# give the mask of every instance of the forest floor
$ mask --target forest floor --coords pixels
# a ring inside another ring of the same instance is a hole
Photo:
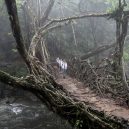
[[[81,82],[77,81],[77,80],[72,78],[68,76],[67,75],[64,79],[61,74],[60,76],[57,80],[57,83],[61,84],[64,88],[65,89],[69,92],[70,96],[75,100],[79,101],[84,102],[89,106],[90,106],[99,111],[103,111],[107,114],[105,115],[112,116],[116,116],[118,118],[122,118],[128,121],[129,121],[129,107],[127,107],[127,106],[123,104],[124,105],[120,105],[121,102],[117,100],[115,102],[113,99],[109,98],[101,97],[101,95],[98,95],[91,90],[90,89],[90,88],[85,85]]]

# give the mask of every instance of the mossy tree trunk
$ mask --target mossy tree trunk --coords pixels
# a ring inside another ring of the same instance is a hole
[[[117,17],[115,18],[116,22],[116,46],[115,50],[114,59],[115,72],[119,73],[118,74],[117,76],[122,83],[125,88],[129,91],[129,88],[127,83],[126,80],[124,68],[123,59],[124,46],[125,40],[127,34],[128,28],[128,16],[124,11],[125,2],[124,0],[123,4],[121,0],[119,0],[119,6],[117,14]]]

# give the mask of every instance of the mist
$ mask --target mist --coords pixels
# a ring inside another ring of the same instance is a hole
[[[129,38],[128,26],[129,8],[129,0],[48,0],[0,0],[0,81],[0,117],[0,129],[53,129],[70,129],[74,128],[85,129],[125,129],[129,127],[129,111],[129,60],[129,46],[128,42]]]

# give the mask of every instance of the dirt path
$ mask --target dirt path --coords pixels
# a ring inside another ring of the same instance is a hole
[[[98,96],[89,89],[88,87],[84,86],[84,84],[80,82],[75,79],[71,79],[73,78],[67,76],[64,80],[62,77],[57,79],[57,82],[62,85],[63,85],[63,86],[70,94],[72,98],[78,100],[78,101],[82,101],[88,104],[90,105],[88,106],[92,106],[94,107],[98,110],[100,111],[104,111],[107,115],[112,116],[112,115],[117,117],[122,118],[129,121],[129,109],[119,105],[114,101],[110,99],[108,99]]]

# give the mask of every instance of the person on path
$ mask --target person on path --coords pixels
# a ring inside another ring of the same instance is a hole
[[[64,59],[64,76],[66,76],[67,68],[67,63]]]
[[[60,69],[60,61],[59,56],[56,60],[56,61],[58,65],[59,71]]]
[[[59,65],[59,56],[56,60],[56,61]]]
[[[67,77],[66,76],[67,64],[68,63],[64,60],[62,63],[62,70],[63,78]]]
[[[66,75],[67,68],[68,66],[66,61],[64,61],[64,67],[65,73]]]
[[[63,66],[64,68],[63,64],[63,61],[64,60],[60,59],[60,70],[62,74],[63,72]]]

